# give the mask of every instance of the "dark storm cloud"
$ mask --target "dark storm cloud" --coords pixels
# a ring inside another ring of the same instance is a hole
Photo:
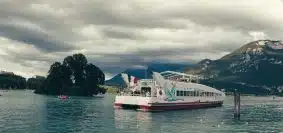
[[[0,0],[0,48],[4,48],[3,45],[7,45],[6,49],[0,49],[0,53],[6,55],[1,58],[7,57],[5,61],[10,61],[26,67],[30,67],[35,66],[30,64],[36,63],[37,71],[46,71],[51,63],[55,61],[61,61],[65,56],[79,52],[83,52],[87,49],[86,55],[90,61],[99,66],[108,73],[116,73],[128,68],[140,65],[144,65],[153,61],[164,61],[169,62],[173,61],[188,62],[199,60],[205,57],[214,58],[218,58],[220,53],[226,52],[230,52],[253,40],[249,33],[254,31],[264,33],[267,38],[276,39],[283,39],[281,35],[283,34],[282,0],[267,1],[261,0],[252,0],[248,2],[244,0],[235,1],[233,0],[214,1],[212,2],[204,0],[191,1],[177,0],[169,0],[165,2],[160,0],[102,0],[88,1],[66,0],[62,1],[54,0]],[[21,48],[25,48],[25,45],[34,46],[37,50],[33,49],[26,53],[11,50],[8,46],[16,47],[21,44]],[[23,68],[12,68],[21,72]],[[3,63],[1,67],[10,68]]]
[[[130,31],[126,31],[111,29],[104,29],[103,32],[104,35],[110,38],[123,39],[138,39],[138,37],[135,32]]]
[[[88,4],[81,4],[81,5],[77,7],[77,14],[73,15],[78,19],[83,19],[85,24],[107,25],[116,26],[122,26],[136,28],[155,28],[159,27],[168,28],[186,28],[186,24],[182,24],[174,23],[168,18],[162,19],[161,16],[154,15],[155,10],[153,8],[149,10],[146,10],[133,1],[122,1],[114,0],[112,1],[91,1],[90,0]]]
[[[61,17],[55,14],[38,12],[37,10],[32,10],[33,4],[38,1],[27,0],[23,1],[10,1],[6,1],[0,2],[0,36],[4,37],[31,45],[33,45],[37,48],[45,52],[65,51],[69,51],[77,48],[68,43],[73,41],[75,36],[78,38],[82,37],[76,33],[72,32],[72,28],[76,27],[76,22],[74,19],[72,22],[68,20],[64,20],[64,17]],[[35,28],[41,28],[41,30],[36,29],[28,26],[38,26]],[[45,7],[40,7],[40,6],[36,8],[42,8],[43,11]]]
[[[36,31],[29,30],[28,28],[18,27],[11,25],[6,25],[0,24],[0,36],[4,37],[24,43],[35,46],[37,48],[45,52],[64,51],[68,51],[73,49],[75,48],[63,42],[56,40],[47,34],[46,34]]]

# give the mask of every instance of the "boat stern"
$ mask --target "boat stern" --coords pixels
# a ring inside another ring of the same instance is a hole
[[[116,96],[114,104],[114,108],[117,109],[131,109],[147,111],[145,107],[149,106],[149,103],[151,103],[152,99],[151,97],[147,97],[133,96]]]

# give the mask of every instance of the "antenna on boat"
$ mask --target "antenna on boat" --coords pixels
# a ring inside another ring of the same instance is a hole
[[[146,66],[145,69],[145,79],[147,79],[148,66]]]

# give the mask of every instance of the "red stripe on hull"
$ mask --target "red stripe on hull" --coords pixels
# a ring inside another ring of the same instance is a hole
[[[167,103],[157,103],[150,105],[152,106],[140,105],[126,105],[118,103],[115,103],[114,107],[119,109],[124,108],[131,107],[131,109],[135,109],[145,111],[158,111],[175,110],[192,109],[206,108],[211,107],[217,107],[222,106],[223,102],[204,102],[200,103]]]
[[[115,109],[122,109],[122,104],[119,104],[115,103],[114,106]]]

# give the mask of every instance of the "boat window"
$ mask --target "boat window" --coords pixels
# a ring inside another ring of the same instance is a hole
[[[180,91],[180,96],[183,96],[183,91]]]
[[[177,90],[177,96],[180,96],[180,91]]]
[[[184,91],[184,96],[188,96],[188,91]]]

